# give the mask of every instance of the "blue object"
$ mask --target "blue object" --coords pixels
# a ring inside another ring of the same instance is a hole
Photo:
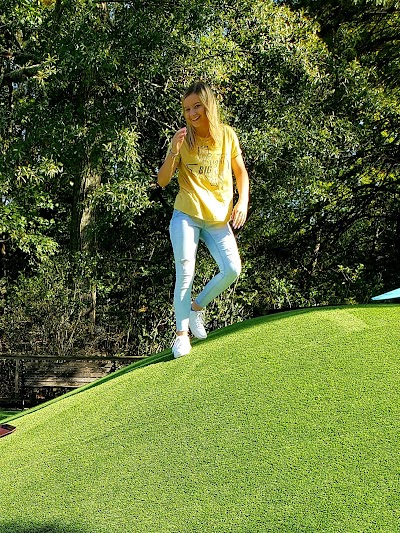
[[[373,299],[371,300],[384,300],[389,299],[400,298],[400,288],[388,292],[371,298]]]

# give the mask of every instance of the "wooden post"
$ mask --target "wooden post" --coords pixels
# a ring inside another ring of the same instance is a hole
[[[19,392],[19,388],[20,364],[20,358],[17,357],[15,360],[15,379],[14,394],[15,398],[18,398]]]

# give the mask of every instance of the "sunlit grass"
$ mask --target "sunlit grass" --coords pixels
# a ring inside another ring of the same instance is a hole
[[[373,305],[298,311],[253,320],[216,332],[206,341],[197,343],[189,356],[173,361],[167,353],[156,357],[159,363],[127,372],[13,420],[17,432],[0,440],[0,500],[9,513],[0,517],[0,532],[117,533],[300,532],[395,532],[400,530],[399,451],[398,425],[400,410],[399,376],[400,306]]]

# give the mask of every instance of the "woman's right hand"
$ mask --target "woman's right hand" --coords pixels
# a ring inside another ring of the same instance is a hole
[[[157,180],[159,185],[162,187],[166,187],[169,183],[177,167],[176,157],[179,152],[184,140],[187,133],[186,126],[177,131],[172,138],[170,148],[164,162],[158,172],[158,176]]]
[[[178,154],[183,143],[187,133],[187,129],[188,128],[184,127],[180,129],[174,134],[174,135],[171,142],[172,151],[177,154],[177,152]]]

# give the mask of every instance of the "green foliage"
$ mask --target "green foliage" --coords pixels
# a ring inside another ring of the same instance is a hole
[[[0,35],[0,133],[0,241],[3,308],[12,309],[14,294],[41,292],[46,259],[53,257],[52,273],[61,270],[67,252],[90,254],[90,274],[76,273],[78,280],[66,276],[58,287],[79,315],[73,284],[81,280],[79,301],[97,293],[96,327],[114,338],[112,350],[151,352],[166,345],[173,327],[171,300],[174,275],[168,228],[177,183],[162,192],[155,187],[155,177],[173,132],[183,123],[179,99],[185,87],[198,77],[210,82],[219,97],[224,118],[238,131],[251,181],[251,208],[248,224],[237,234],[245,268],[239,282],[209,307],[208,324],[214,328],[275,309],[349,301],[366,302],[375,290],[398,284],[398,262],[400,257],[398,60],[395,51],[400,20],[394,1],[321,3],[298,0],[285,2],[250,0],[229,3],[184,1],[175,5],[155,2],[98,2],[94,0],[25,2],[2,0]],[[195,291],[213,274],[215,267],[206,256],[200,255]],[[52,291],[52,309],[56,309],[57,291]],[[18,300],[19,313],[28,301]]]
[[[90,303],[87,298],[88,288],[90,288],[90,269],[80,268],[79,263],[72,265],[58,256],[57,261],[44,262],[35,276],[27,278],[23,276],[10,292],[8,303],[4,304],[0,318],[0,325],[3,350],[13,353],[28,354],[58,355],[62,358],[83,350],[89,352],[94,338],[93,331],[88,316],[90,312]]]
[[[56,355],[61,358],[73,355],[113,356],[134,355],[149,355],[160,350],[169,343],[173,326],[173,316],[171,305],[160,306],[160,301],[171,301],[172,267],[163,269],[158,265],[147,261],[147,252],[142,256],[120,258],[116,263],[114,253],[93,256],[85,254],[77,254],[69,259],[58,255],[55,260],[42,263],[36,274],[29,277],[21,277],[9,291],[0,308],[0,330],[2,351],[15,354]],[[92,296],[96,290],[96,306]],[[168,276],[169,284],[163,287]],[[92,322],[96,314],[96,324]]]

